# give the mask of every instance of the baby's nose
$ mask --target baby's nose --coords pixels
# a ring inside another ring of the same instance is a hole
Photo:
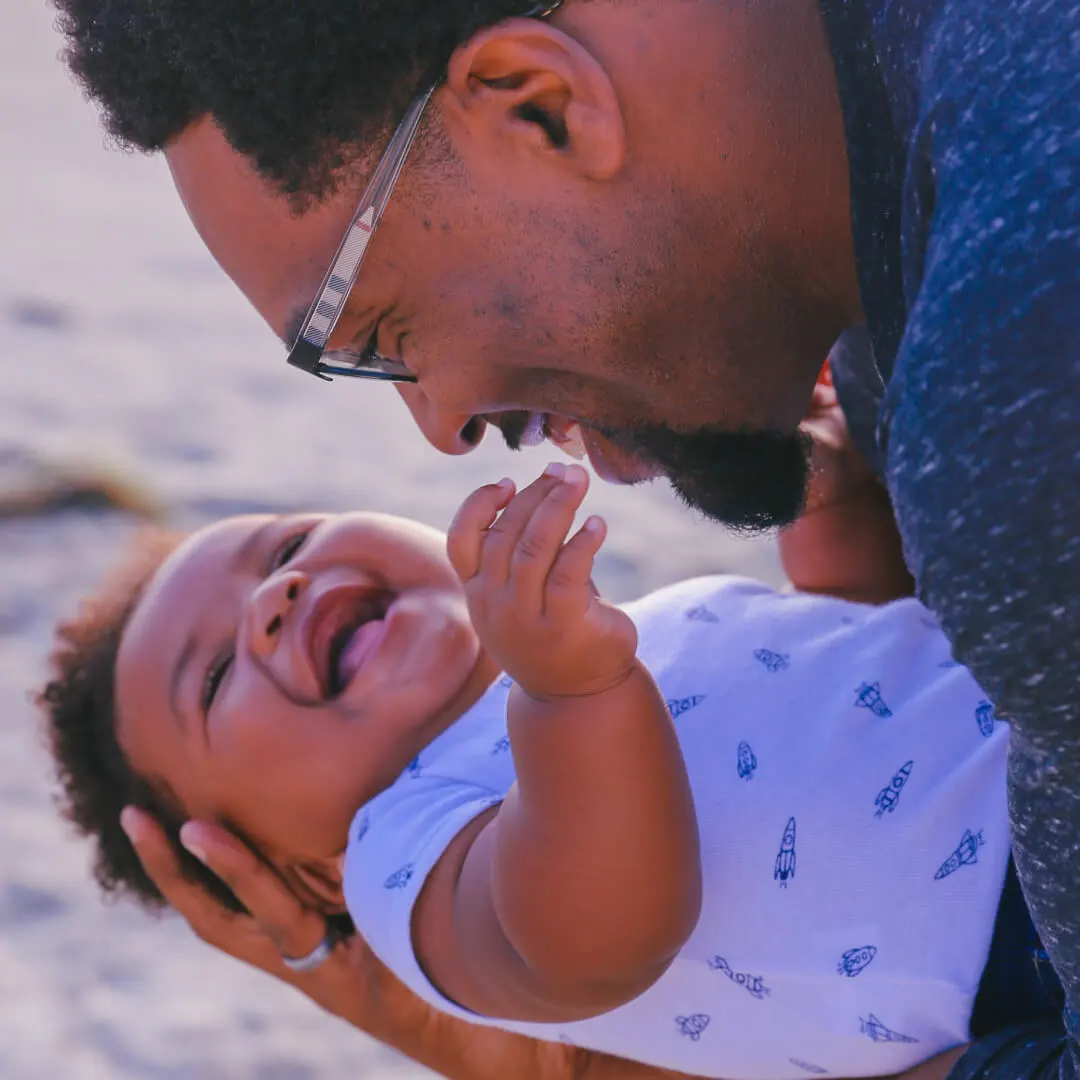
[[[275,649],[283,627],[290,617],[297,601],[309,584],[308,578],[302,573],[291,571],[272,574],[253,592],[249,605],[249,625],[251,646],[257,656],[266,657]]]

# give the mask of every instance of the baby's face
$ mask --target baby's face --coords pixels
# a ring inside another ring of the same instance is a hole
[[[129,622],[117,657],[117,736],[134,771],[170,792],[188,817],[228,822],[277,862],[332,860],[345,846],[349,824],[358,807],[389,784],[434,736],[467,709],[494,677],[470,623],[461,586],[446,557],[443,535],[415,523],[376,514],[231,518],[190,537],[158,571]]]

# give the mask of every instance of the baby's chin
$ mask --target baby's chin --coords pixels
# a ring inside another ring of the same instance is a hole
[[[343,878],[345,853],[343,849],[336,854],[317,859],[294,857],[279,857],[271,861],[285,883],[296,897],[305,905],[328,917],[348,915],[343,892]]]

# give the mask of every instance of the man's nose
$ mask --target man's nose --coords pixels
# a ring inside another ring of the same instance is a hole
[[[470,452],[482,441],[487,423],[482,417],[467,413],[461,413],[444,410],[433,403],[418,386],[411,384],[398,384],[397,388],[422,433],[435,448],[446,454],[459,455]]]
[[[260,584],[252,594],[248,606],[248,635],[251,651],[260,659],[267,659],[276,648],[284,627],[293,614],[297,602],[310,583],[308,576],[298,571],[280,571],[273,574]]]

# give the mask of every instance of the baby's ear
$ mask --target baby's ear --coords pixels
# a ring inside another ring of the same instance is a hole
[[[343,914],[347,911],[342,885],[342,871],[344,855],[324,859],[310,860],[293,863],[289,869],[289,874],[302,897],[308,897],[326,915]]]

